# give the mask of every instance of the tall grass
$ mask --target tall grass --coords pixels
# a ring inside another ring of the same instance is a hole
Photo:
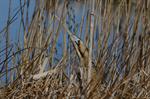
[[[17,43],[12,43],[9,39],[11,31],[9,27],[15,18],[9,15],[7,25],[0,33],[5,34],[6,38],[3,38],[3,35],[0,35],[6,42],[1,42],[3,46],[0,49],[0,79],[1,81],[0,98],[61,98],[77,98],[96,99],[103,98],[101,99],[116,98],[150,98],[150,0],[79,0],[75,1],[63,0],[65,1],[57,0],[35,0],[35,5],[34,12],[30,22],[29,14],[30,0],[25,0],[24,2],[20,0],[20,4],[19,9],[16,14],[20,14],[20,26],[18,27],[19,35],[16,35],[18,39]],[[89,82],[79,77],[86,72],[80,71],[83,66],[72,44],[73,44],[69,39],[68,32],[73,34],[80,38],[89,49],[90,50],[89,65],[88,69],[91,70],[92,61],[95,63],[96,71],[94,75],[90,75],[90,70],[88,76],[91,76]],[[81,15],[76,15],[74,11],[78,8],[72,6],[75,5],[79,5],[84,6]],[[80,17],[82,21],[78,25],[75,17]],[[95,14],[90,14],[91,9]],[[10,1],[9,10],[11,7],[11,0]],[[23,35],[23,39],[19,38]]]

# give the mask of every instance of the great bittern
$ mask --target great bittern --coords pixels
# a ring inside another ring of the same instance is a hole
[[[85,46],[82,40],[78,38],[78,37],[74,35],[70,32],[68,32],[69,35],[74,47],[76,51],[78,56],[79,56],[81,64],[82,64],[84,70],[83,71],[84,74],[82,75],[81,73],[82,77],[80,78],[87,78],[88,65],[89,61],[89,51],[88,47]],[[95,67],[94,62],[92,62],[93,66],[92,64],[92,77],[95,78],[96,77],[96,73],[97,69],[96,71],[96,65]]]
[[[74,47],[76,51],[78,56],[79,56],[80,60],[81,63],[84,68],[85,68],[87,74],[89,59],[89,51],[88,47],[85,46],[81,39],[80,39],[76,36],[70,32],[65,22],[62,21],[58,18],[60,17],[55,16],[58,20],[62,22],[63,26],[69,35]],[[96,67],[93,63],[95,62],[92,62],[93,66],[92,64],[92,76],[95,76],[96,75],[96,71],[97,71]]]
[[[81,63],[82,61],[83,66],[87,68],[88,66],[89,52],[89,50],[79,38],[72,34],[71,36],[70,34],[70,38],[76,51],[78,56],[79,56]]]

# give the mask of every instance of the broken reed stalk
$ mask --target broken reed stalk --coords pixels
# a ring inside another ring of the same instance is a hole
[[[94,26],[94,8],[95,0],[93,0],[92,5],[92,9],[90,15],[90,37],[89,50],[89,58],[88,71],[88,84],[91,80],[92,76],[92,54],[93,40]]]

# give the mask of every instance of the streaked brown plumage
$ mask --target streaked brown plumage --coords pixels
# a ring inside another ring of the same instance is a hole
[[[72,42],[74,46],[78,56],[79,56],[81,63],[82,61],[83,66],[87,68],[88,66],[89,52],[89,50],[88,49],[80,39],[74,35],[71,35],[70,37]]]
[[[80,60],[81,63],[85,71],[83,71],[85,74],[86,76],[88,71],[89,55],[89,51],[88,47],[86,47],[82,41],[83,40],[81,40],[77,37],[74,35],[69,33],[70,37],[71,40],[76,51],[78,56],[79,56]],[[97,70],[96,69],[96,65],[95,67],[94,62],[91,63],[93,63],[92,68],[93,66],[92,71],[92,77],[95,78],[96,78]],[[87,79],[87,76],[86,77]]]

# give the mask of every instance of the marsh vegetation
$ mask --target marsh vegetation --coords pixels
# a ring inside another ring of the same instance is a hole
[[[92,99],[107,99],[111,98],[115,99],[126,98],[150,98],[150,0],[35,0],[35,5],[33,9],[33,13],[29,13],[31,5],[30,0],[20,0],[20,5],[15,10],[16,14],[12,15],[8,12],[8,18],[7,23],[0,32],[0,81],[1,85],[0,92],[0,98],[49,98],[60,99],[64,98],[73,99],[79,98]],[[87,47],[87,57],[81,58],[86,53],[79,55],[76,47],[70,37],[72,34],[84,43],[82,44]],[[12,23],[17,20],[19,20],[17,35],[14,36],[18,39],[13,42],[10,39],[13,33],[11,31]],[[91,75],[92,71],[92,66],[93,64],[96,71]],[[11,12],[11,0],[9,0],[9,10]]]

